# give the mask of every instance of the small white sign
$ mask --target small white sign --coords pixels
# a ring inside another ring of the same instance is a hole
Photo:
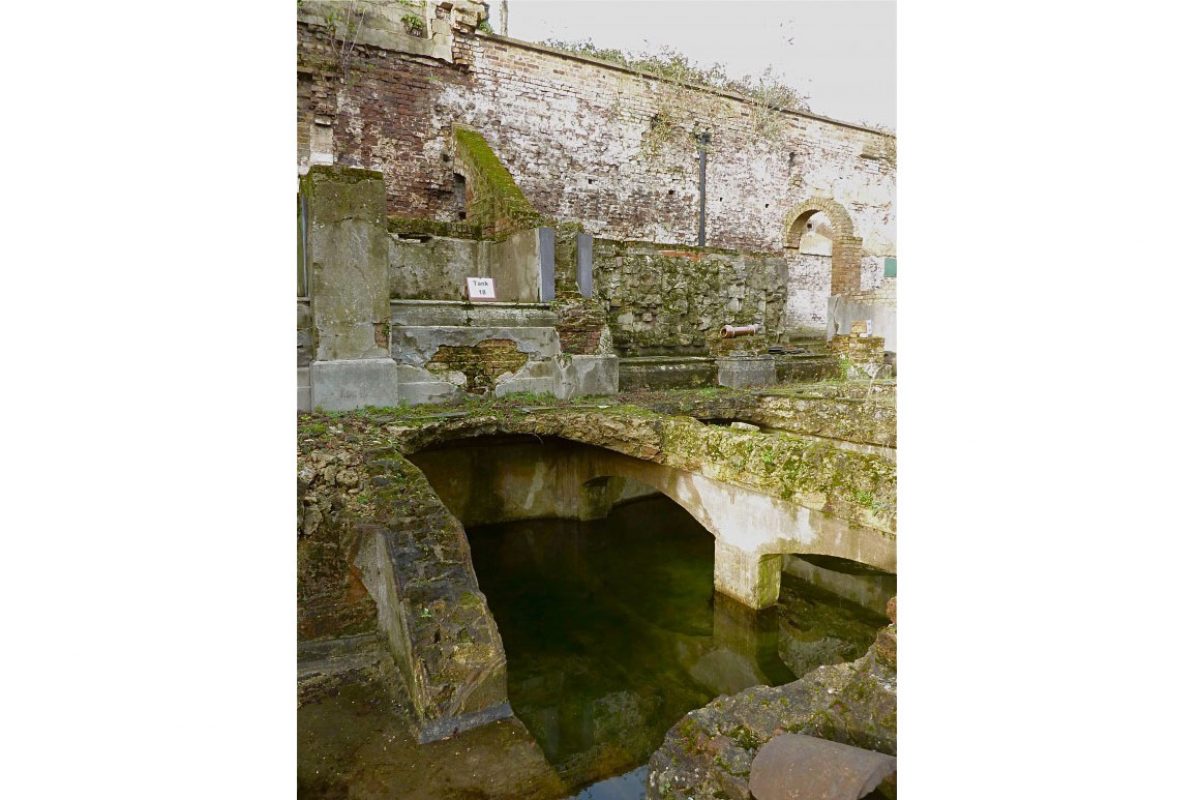
[[[467,277],[468,300],[496,300],[494,282],[493,278]]]

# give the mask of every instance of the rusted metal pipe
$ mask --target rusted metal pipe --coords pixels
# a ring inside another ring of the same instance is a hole
[[[732,338],[749,335],[753,335],[760,332],[761,326],[757,324],[742,326],[727,325],[722,327],[720,334],[721,338]]]

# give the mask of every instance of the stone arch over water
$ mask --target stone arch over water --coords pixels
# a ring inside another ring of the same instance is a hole
[[[444,504],[464,526],[538,518],[598,519],[607,515],[626,489],[613,480],[636,481],[676,502],[715,538],[714,584],[717,590],[754,609],[773,605],[778,597],[783,553],[810,553],[847,559],[888,571],[895,571],[895,538],[741,486],[603,448],[566,439],[505,438],[488,436],[447,441],[408,457],[424,472]]]

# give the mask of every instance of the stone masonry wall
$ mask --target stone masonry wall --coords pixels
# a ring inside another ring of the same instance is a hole
[[[895,254],[894,138],[806,114],[788,112],[767,124],[751,104],[711,92],[668,85],[620,68],[457,27],[453,30],[453,62],[360,43],[349,56],[343,79],[334,46],[322,25],[299,23],[300,118],[297,125],[307,138],[321,120],[329,121],[334,157],[340,162],[381,170],[386,176],[389,212],[456,221],[465,210],[455,179],[455,123],[479,131],[539,213],[561,220],[578,220],[588,232],[608,238],[696,243],[698,211],[698,157],[692,129],[711,131],[707,180],[708,245],[774,253],[782,249],[786,213],[812,198],[828,198],[845,208],[862,243],[864,260]]]
[[[609,306],[609,321],[616,353],[625,356],[654,355],[709,355],[706,339],[725,324],[743,325],[756,323],[765,325],[768,338],[778,330],[783,306],[786,263],[782,256],[764,255],[595,239],[593,261],[596,295]]]

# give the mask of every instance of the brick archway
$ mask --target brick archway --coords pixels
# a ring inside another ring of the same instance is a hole
[[[807,220],[817,213],[824,213],[833,227],[831,292],[835,295],[858,291],[861,287],[862,238],[856,236],[852,220],[844,207],[832,199],[824,198],[811,198],[794,207],[785,215],[783,229],[784,248],[797,248]]]
[[[844,207],[832,199],[818,198],[812,198],[793,208],[785,215],[783,230],[785,243],[793,247],[802,234],[804,223],[816,213],[823,213],[828,217],[835,232],[835,239],[854,238],[854,228],[851,218]]]

